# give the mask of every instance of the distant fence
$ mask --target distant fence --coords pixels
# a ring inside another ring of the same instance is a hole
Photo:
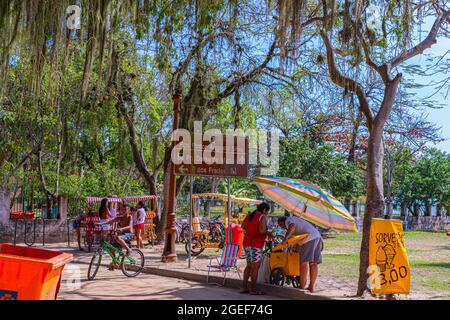
[[[393,219],[400,220],[403,222],[403,227],[404,231],[433,231],[435,232],[450,231],[450,216],[421,216],[417,217],[407,216],[409,217],[394,216]],[[363,217],[355,217],[359,231],[363,230],[362,229]]]

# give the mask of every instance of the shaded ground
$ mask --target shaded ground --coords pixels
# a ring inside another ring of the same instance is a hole
[[[241,299],[249,298],[240,294],[235,290],[187,281],[144,274],[135,279],[128,279],[119,271],[110,272],[104,267],[98,275],[99,279],[93,282],[86,282],[86,271],[92,254],[78,252],[73,248],[67,248],[67,243],[47,245],[46,248],[66,251],[76,254],[76,260],[73,264],[81,267],[82,290],[73,292],[67,287],[63,288],[60,299],[117,299],[121,298],[148,299]],[[414,232],[405,232],[405,239],[411,266],[411,294],[407,296],[401,294],[400,299],[450,299],[450,238],[444,233]],[[360,234],[344,234],[324,239],[323,263],[320,267],[316,295],[330,297],[338,299],[355,299],[356,285],[358,277],[359,261],[359,249],[361,238]],[[217,257],[219,253],[214,249],[207,250],[198,257],[192,260],[192,267],[188,269],[187,256],[183,245],[177,245],[178,262],[169,264],[161,262],[162,245],[147,247],[144,251],[146,258],[146,266],[203,274],[207,273],[210,258]],[[237,272],[230,272],[228,278],[238,278]],[[246,260],[240,259],[238,265],[243,269]],[[67,279],[70,275],[70,267],[64,275]],[[363,299],[374,299],[370,295],[366,295]],[[216,271],[212,271],[212,275],[221,275]],[[272,297],[264,296],[263,299],[272,299]]]
[[[61,289],[58,300],[113,300],[120,299],[143,300],[161,300],[165,299],[186,300],[248,300],[281,299],[270,295],[264,296],[255,296],[240,294],[238,290],[184,280],[147,274],[141,274],[135,278],[126,278],[120,270],[110,271],[105,267],[101,267],[94,281],[88,281],[86,276],[91,254],[83,253],[69,249],[52,245],[48,248],[57,249],[62,249],[75,255],[74,261],[64,269]],[[80,286],[77,286],[75,282],[70,280],[77,276],[77,272],[80,272],[81,278]],[[149,250],[145,250],[148,264],[153,260],[149,258]]]

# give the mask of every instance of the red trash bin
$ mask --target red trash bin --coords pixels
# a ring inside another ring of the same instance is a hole
[[[230,226],[232,235],[231,238],[231,244],[239,244],[239,250],[238,254],[239,258],[242,255],[243,247],[244,232],[242,228],[238,225],[234,223],[231,223]],[[225,227],[226,237],[226,243],[229,243],[228,238],[229,236],[228,227]]]
[[[73,255],[60,252],[13,245],[11,244],[0,244],[0,300],[55,300],[59,291],[62,271],[65,265],[73,260]]]

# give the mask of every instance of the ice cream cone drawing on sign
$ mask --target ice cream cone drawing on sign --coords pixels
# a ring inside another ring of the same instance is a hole
[[[381,272],[384,272],[386,269],[387,257],[383,247],[380,246],[377,251],[376,256],[376,263],[380,269]]]
[[[394,268],[394,264],[392,263],[396,253],[392,245],[388,244],[387,245],[383,247],[383,249],[386,255],[387,259],[387,263],[386,268],[389,269],[390,269]]]

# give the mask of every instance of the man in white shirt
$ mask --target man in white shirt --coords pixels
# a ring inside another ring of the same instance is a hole
[[[287,230],[287,232],[283,243],[286,243],[288,239],[295,235],[308,234],[309,236],[300,248],[300,288],[305,289],[307,280],[308,268],[309,266],[310,280],[310,284],[307,289],[311,292],[314,292],[314,288],[318,273],[318,264],[322,263],[322,258],[321,253],[323,246],[322,238],[320,232],[310,223],[296,216],[292,216],[288,217],[279,217],[278,222],[279,226]]]

